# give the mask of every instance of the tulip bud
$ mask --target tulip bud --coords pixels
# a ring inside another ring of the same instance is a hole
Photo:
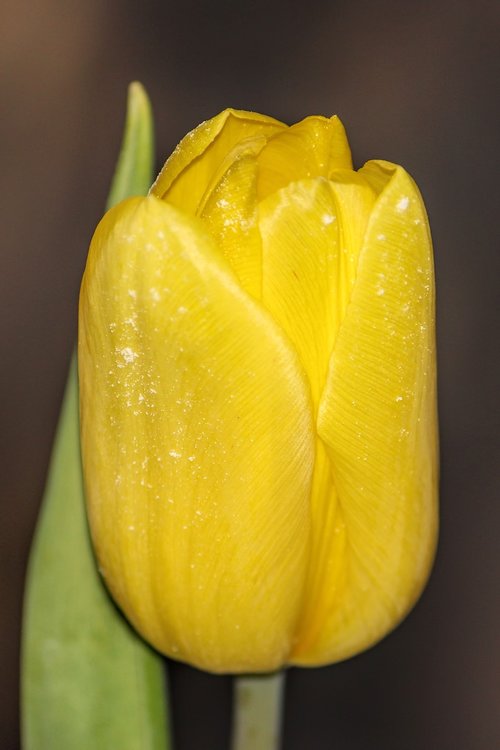
[[[337,118],[310,117],[291,127],[255,113],[228,110],[189,133],[169,158],[147,197],[127,200],[105,214],[93,238],[81,290],[79,348],[82,445],[89,519],[100,568],[113,597],[137,630],[161,652],[214,672],[267,672],[285,664],[318,665],[342,660],[374,644],[400,621],[418,598],[432,565],[437,529],[437,464],[433,279],[432,250],[426,213],[417,187],[402,167],[376,160],[354,172],[343,126]]]

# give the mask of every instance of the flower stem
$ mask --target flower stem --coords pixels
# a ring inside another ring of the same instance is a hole
[[[285,680],[285,671],[279,671],[271,674],[236,677],[234,683],[234,696],[232,744],[232,750],[279,750],[281,737],[282,712]]]

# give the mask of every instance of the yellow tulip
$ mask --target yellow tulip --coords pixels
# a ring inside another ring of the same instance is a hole
[[[376,643],[404,617],[422,591],[432,565],[437,529],[437,466],[433,265],[428,219],[417,187],[401,166],[374,160],[354,172],[344,128],[338,118],[310,117],[291,127],[255,113],[227,110],[187,135],[165,164],[148,197],[127,200],[107,213],[94,234],[81,290],[79,348],[82,444],[89,519],[100,570],[115,600],[138,631],[162,653],[214,672],[270,671],[285,664],[320,665],[344,659]]]

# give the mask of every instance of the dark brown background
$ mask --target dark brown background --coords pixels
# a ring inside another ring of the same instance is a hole
[[[77,294],[89,237],[101,213],[120,138],[127,82],[140,78],[148,87],[156,113],[158,166],[187,129],[229,105],[262,111],[291,122],[311,113],[340,114],[348,130],[356,162],[377,156],[403,163],[415,177],[425,197],[433,229],[437,272],[442,471],[442,536],[436,566],[429,586],[411,617],[380,646],[344,664],[318,670],[290,671],[284,743],[286,750],[489,750],[500,746],[500,732],[494,709],[498,701],[498,568],[496,562],[499,517],[495,412],[498,330],[495,304],[499,270],[498,233],[498,62],[499,16],[496,2],[453,0],[368,2],[364,0],[280,2],[224,0],[174,2],[99,0],[3,1],[0,10],[0,190],[2,223],[0,428],[3,498],[0,531],[1,611],[1,748],[17,748],[18,651],[23,577],[75,331]],[[176,750],[225,748],[230,682],[176,666],[173,671],[174,706],[179,717]]]

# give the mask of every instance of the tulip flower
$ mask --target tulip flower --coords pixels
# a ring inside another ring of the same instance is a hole
[[[263,672],[288,664],[313,666],[342,660],[375,644],[405,616],[422,591],[432,563],[437,531],[437,466],[433,266],[429,226],[419,190],[403,168],[385,161],[372,161],[354,172],[345,132],[338,118],[309,117],[291,127],[255,113],[228,110],[189,133],[169,158],[147,197],[129,199],[107,212],[94,234],[81,290],[79,343],[82,449],[89,520],[99,567],[111,594],[132,624],[155,648],[172,657],[214,672]]]

